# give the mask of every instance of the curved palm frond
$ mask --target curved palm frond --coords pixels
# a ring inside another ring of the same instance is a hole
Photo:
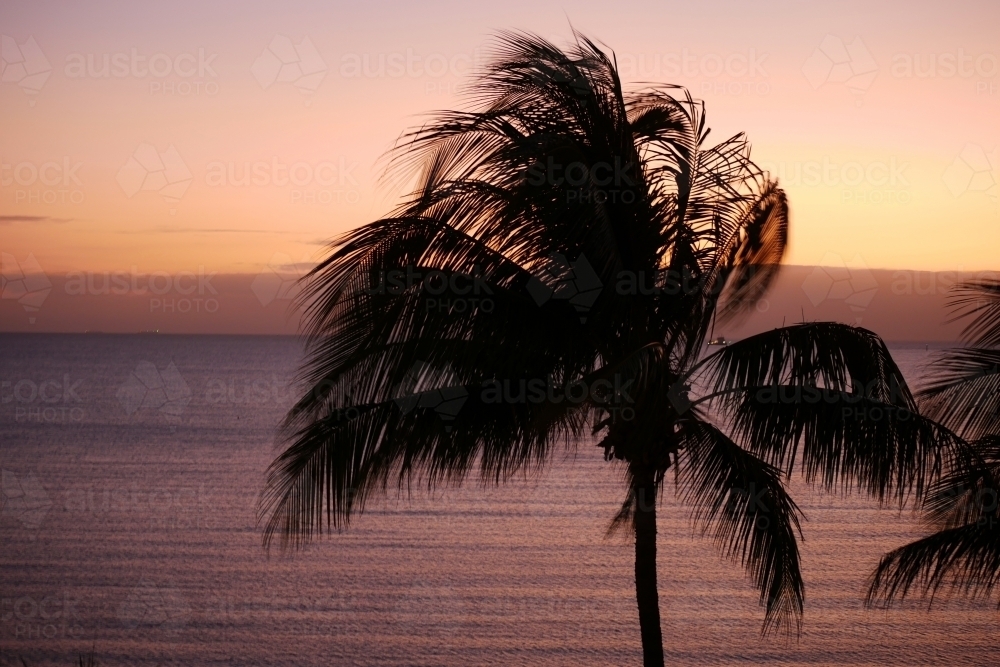
[[[759,199],[749,209],[747,215],[750,222],[740,226],[734,236],[739,241],[733,244],[733,257],[727,278],[724,282],[726,292],[722,296],[720,319],[726,320],[748,315],[770,286],[777,274],[787,246],[789,221],[787,198],[774,182],[768,182]]]
[[[901,372],[883,341],[872,331],[835,322],[817,322],[789,326],[764,332],[727,345],[703,361],[694,372],[715,392],[725,392],[733,389],[782,385],[798,385],[841,392],[852,391],[891,405],[915,410],[915,404]]]
[[[733,390],[725,394],[720,401],[722,411],[731,422],[735,434],[749,450],[790,475],[799,462],[808,482],[818,481],[828,489],[853,487],[883,502],[894,496],[902,505],[911,494],[918,500],[923,498],[929,484],[939,478],[944,464],[961,443],[951,432],[909,408],[870,398],[864,394],[797,385],[778,384]]]
[[[305,286],[309,301],[310,355],[305,377],[309,390],[290,413],[290,425],[321,415],[326,409],[347,407],[347,400],[367,402],[384,400],[415,363],[451,368],[462,382],[476,382],[500,371],[519,371],[528,378],[570,373],[569,369],[585,369],[593,360],[593,348],[582,331],[577,312],[565,301],[554,300],[540,308],[525,289],[532,276],[503,256],[433,220],[379,221],[346,236],[329,259],[307,276]],[[434,283],[451,284],[455,278],[474,299],[460,314],[434,304],[440,302],[423,278],[436,275]],[[336,392],[349,386],[351,397]]]
[[[1000,280],[992,279],[979,279],[960,283],[952,287],[952,297],[948,300],[953,312],[947,323],[971,318],[971,322],[962,330],[962,337],[970,346],[987,348],[1000,346]]]
[[[269,470],[268,483],[260,504],[261,517],[266,517],[265,544],[280,536],[281,546],[300,546],[325,530],[345,528],[354,512],[360,511],[373,493],[383,492],[394,482],[401,490],[417,482],[432,488],[441,483],[459,483],[477,468],[482,482],[500,483],[517,473],[542,466],[560,441],[569,446],[584,433],[587,406],[568,400],[561,402],[503,401],[480,386],[442,383],[446,376],[428,368],[410,378],[410,386],[400,388],[396,398],[373,404],[355,404],[346,409],[333,410],[323,419],[313,420],[295,432],[293,444],[276,459]]]
[[[961,525],[975,523],[995,513],[1000,499],[1000,436],[990,436],[966,443],[955,451],[946,468],[948,472],[930,488],[924,505],[929,523],[935,527],[953,528]]]
[[[944,530],[895,550],[884,556],[871,579],[866,599],[868,605],[882,604],[889,605],[903,599],[914,589],[932,602],[943,585],[974,599],[990,596],[1000,582],[1000,517],[995,516],[991,519]]]
[[[800,511],[785,489],[778,470],[740,447],[716,427],[698,419],[683,420],[679,434],[684,446],[679,461],[680,486],[683,498],[694,507],[694,518],[703,533],[711,532],[716,542],[726,555],[742,564],[759,590],[761,603],[766,609],[762,633],[783,628],[790,633],[793,625],[800,632],[804,591],[796,533],[801,537]]]
[[[1000,350],[977,348],[953,348],[941,352],[932,362],[928,370],[928,380],[917,395],[926,413],[957,431],[974,438],[993,433],[1000,433]]]
[[[866,603],[891,605],[915,591],[932,602],[943,586],[971,598],[988,597],[1000,581],[1000,374],[1000,308],[1000,280],[972,280],[955,286],[950,301],[952,316],[948,321],[971,319],[961,333],[968,347],[945,350],[934,359],[928,370],[928,380],[917,396],[926,413],[965,437],[950,455],[946,474],[932,486],[925,501],[926,519],[940,531],[884,555],[870,582]]]

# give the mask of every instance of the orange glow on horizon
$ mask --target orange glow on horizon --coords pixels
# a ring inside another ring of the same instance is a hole
[[[247,6],[227,23],[222,10],[184,4],[185,21],[171,20],[163,7],[120,17],[108,8],[47,13],[44,4],[2,10],[4,49],[48,77],[8,76],[0,87],[3,126],[0,130],[0,249],[16,258],[33,254],[45,271],[182,270],[203,265],[222,273],[255,273],[276,253],[318,260],[325,240],[388,212],[400,194],[377,187],[384,152],[426,112],[463,105],[458,91],[475,67],[488,59],[493,31],[510,27],[533,30],[564,44],[570,34],[562,10],[517,3],[506,10],[478,8],[433,24],[410,7],[382,13],[377,7],[291,9],[276,24],[262,7]],[[755,160],[779,176],[790,197],[794,220],[787,262],[806,266],[859,255],[872,268],[983,270],[994,268],[1000,223],[998,204],[1000,52],[995,46],[996,6],[951,7],[947,26],[932,7],[905,5],[803,14],[785,3],[771,3],[779,21],[758,10],[727,6],[728,21],[718,24],[710,8],[687,8],[685,14],[657,6],[622,13],[600,5],[573,11],[573,26],[613,48],[629,88],[647,80],[683,84],[705,101],[714,138],[745,131],[753,142]]]

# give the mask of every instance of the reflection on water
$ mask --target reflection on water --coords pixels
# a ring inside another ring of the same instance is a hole
[[[288,386],[300,357],[295,339],[204,336],[5,336],[1,336],[0,464],[4,505],[0,514],[0,665],[68,664],[91,647],[104,665],[585,665],[638,664],[641,660],[629,543],[603,539],[607,522],[620,502],[619,474],[589,444],[555,462],[545,475],[497,489],[469,487],[378,502],[345,533],[326,539],[291,557],[263,554],[253,512],[265,469],[274,455],[274,427],[293,398]],[[670,664],[711,665],[751,662],[797,665],[987,664],[1000,644],[993,606],[946,600],[929,613],[917,604],[886,612],[861,609],[865,579],[882,552],[921,534],[909,511],[879,508],[864,498],[831,496],[794,485],[794,496],[807,515],[803,559],[807,585],[804,633],[800,641],[759,640],[762,611],[740,568],[721,560],[708,541],[692,535],[687,511],[669,494],[660,513],[659,564],[665,646]],[[922,345],[893,350],[908,378],[929,354]]]

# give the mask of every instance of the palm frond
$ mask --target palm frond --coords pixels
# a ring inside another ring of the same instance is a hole
[[[787,199],[776,183],[771,182],[766,184],[758,200],[750,206],[746,216],[747,222],[739,226],[733,235],[732,252],[733,257],[723,283],[724,292],[721,297],[720,319],[725,320],[746,315],[754,311],[754,307],[770,286],[779,269],[788,241],[789,217]]]
[[[929,485],[940,477],[944,464],[961,444],[951,432],[909,408],[871,398],[862,393],[844,392],[799,385],[772,385],[729,391],[720,402],[722,412],[730,420],[735,434],[750,451],[790,474],[800,462],[807,481],[821,483],[825,488],[846,490],[852,487],[883,502],[894,496],[902,505],[911,495],[918,500],[922,499]]]
[[[977,348],[952,348],[939,353],[927,370],[927,381],[917,396],[925,412],[929,415],[968,437],[973,438],[993,433],[1000,433],[1000,350]]]
[[[570,402],[497,401],[479,386],[447,385],[445,375],[425,371],[407,388],[398,389],[398,397],[382,402],[329,411],[324,418],[310,420],[295,434],[292,444],[272,463],[257,514],[265,522],[264,541],[267,546],[278,536],[282,546],[300,546],[326,531],[345,528],[354,513],[361,511],[373,493],[385,492],[391,484],[406,490],[416,483],[432,488],[444,484],[460,484],[476,470],[482,483],[499,483],[520,472],[536,470],[549,459],[557,442],[572,447],[584,431],[587,405]]]
[[[695,419],[684,421],[678,434],[683,443],[679,477],[683,498],[694,507],[694,517],[704,533],[710,532],[724,553],[744,566],[761,595],[760,602],[766,608],[763,633],[780,629],[801,631],[801,620],[804,591],[796,533],[801,537],[800,511],[784,488],[779,471],[754,455],[744,450],[712,424]]]
[[[895,550],[884,556],[871,578],[866,600],[867,605],[884,604],[888,606],[905,598],[913,591],[932,602],[943,586],[973,599],[987,597],[994,592],[1000,579],[1000,518],[995,516],[991,519],[944,530]]]
[[[947,473],[930,488],[924,503],[926,518],[931,526],[938,528],[950,528],[976,522],[995,513],[1000,499],[1000,436],[989,436],[970,442],[963,442],[952,453],[946,467]]]
[[[948,323],[971,318],[971,320],[962,331],[962,337],[970,346],[987,348],[1000,346],[1000,280],[992,279],[978,279],[957,284],[953,287],[949,304],[952,309],[952,315]]]
[[[330,406],[347,407],[347,400],[370,402],[386,400],[388,393],[417,362],[451,368],[462,382],[478,382],[497,373],[519,372],[525,378],[565,375],[591,368],[594,360],[593,346],[588,336],[577,333],[583,329],[578,314],[566,300],[553,299],[539,307],[527,289],[532,276],[512,262],[445,225],[422,219],[378,222],[347,235],[329,258],[308,276],[302,293],[309,303],[309,361],[303,378],[309,389],[290,414],[290,425],[321,413]],[[462,295],[449,291],[437,298],[421,280],[433,274],[441,284],[451,284],[456,276],[466,293],[475,285],[473,305],[459,311],[435,306],[435,302],[457,300]],[[415,284],[391,284],[393,273],[416,275]],[[345,396],[344,387],[351,387],[352,397]]]
[[[817,322],[789,326],[764,332],[727,345],[703,361],[694,373],[715,392],[752,387],[790,385],[831,390],[837,392],[852,391],[894,406],[915,410],[915,404],[904,378],[884,342],[873,331],[834,322]]]

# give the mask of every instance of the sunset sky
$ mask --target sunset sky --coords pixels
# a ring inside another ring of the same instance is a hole
[[[893,666],[998,664],[1000,605],[1000,371],[1000,0],[0,0],[0,666],[284,665],[581,667],[748,664]]]
[[[794,221],[787,262],[802,265],[860,263],[870,268],[976,271],[993,268],[1000,235],[1000,152],[1000,5],[986,2],[804,3],[575,3],[511,2],[472,6],[468,3],[212,3],[183,1],[137,7],[131,2],[92,3],[88,8],[47,1],[3,5],[0,15],[5,70],[0,91],[0,250],[22,263],[31,254],[49,276],[81,271],[258,273],[270,263],[315,261],[325,239],[387,213],[402,192],[377,184],[384,164],[378,158],[424,113],[462,104],[455,91],[487,57],[496,30],[522,28],[565,44],[573,27],[614,49],[626,84],[666,82],[684,85],[705,101],[714,138],[745,131],[753,142],[755,160],[776,175],[789,193]]]

